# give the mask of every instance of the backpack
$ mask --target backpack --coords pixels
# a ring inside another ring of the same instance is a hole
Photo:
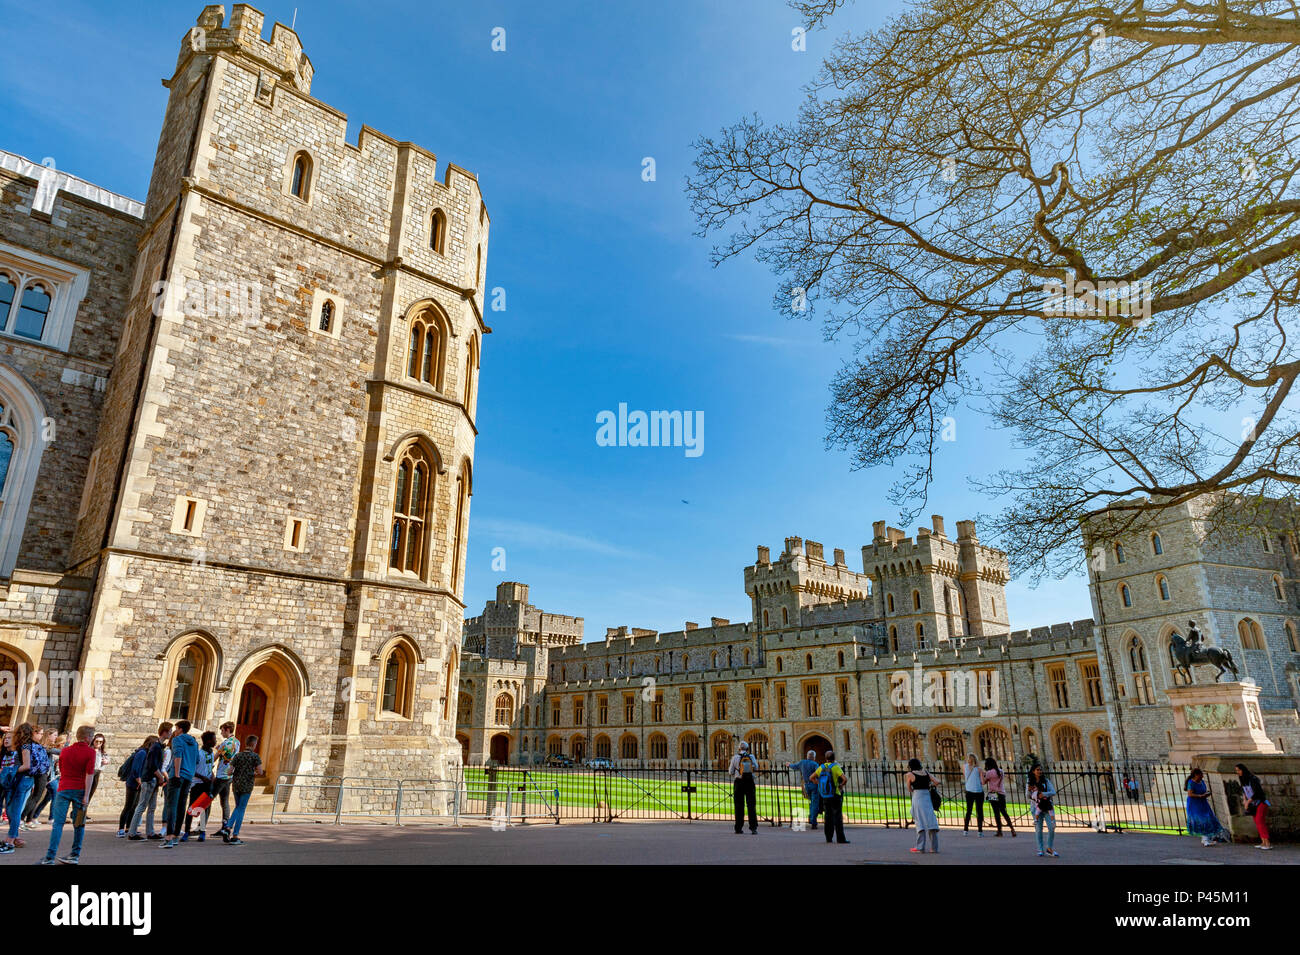
[[[818,789],[818,793],[821,798],[831,798],[837,795],[833,771],[834,764],[829,762],[821,766],[819,774],[817,778]]]
[[[32,775],[46,774],[50,771],[51,765],[48,753],[42,744],[32,743],[30,751],[31,757],[31,771]]]
[[[132,767],[136,756],[139,751],[138,749],[129,754],[120,766],[117,772],[117,778],[124,782],[128,781],[132,775]]]
[[[740,774],[752,774],[754,771],[754,761],[752,755],[747,752],[740,754],[738,767]]]

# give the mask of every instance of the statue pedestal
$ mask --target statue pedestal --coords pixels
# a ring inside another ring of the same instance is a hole
[[[1276,754],[1280,751],[1265,732],[1258,701],[1260,688],[1252,681],[1225,683],[1213,683],[1170,687],[1168,693],[1174,717],[1173,739],[1169,757],[1171,763],[1186,764],[1203,754]]]

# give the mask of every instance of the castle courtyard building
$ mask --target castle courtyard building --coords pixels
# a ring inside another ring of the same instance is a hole
[[[955,541],[938,515],[912,537],[879,521],[862,553],[862,572],[849,569],[841,549],[827,562],[822,544],[791,536],[776,559],[762,546],[743,576],[752,616],[741,624],[718,618],[668,633],[619,626],[593,642],[582,642],[581,619],[545,614],[530,604],[527,586],[506,582],[481,616],[465,620],[458,726],[465,761],[534,764],[554,755],[578,760],[601,757],[635,765],[724,766],[742,739],[770,766],[834,749],[838,758],[854,761],[904,760],[914,756],[955,769],[969,752],[1010,765],[1029,755],[1056,763],[1165,760],[1172,742],[1173,718],[1164,692],[1176,679],[1154,637],[1193,617],[1216,633],[1241,631],[1240,618],[1264,615],[1267,636],[1260,650],[1244,650],[1247,672],[1261,684],[1270,734],[1284,751],[1300,748],[1296,724],[1295,598],[1278,600],[1272,580],[1291,580],[1288,555],[1276,550],[1261,557],[1198,539],[1195,522],[1182,513],[1167,516],[1166,556],[1176,567],[1142,570],[1179,580],[1159,612],[1149,607],[1143,622],[1093,598],[1104,625],[1087,619],[1031,629],[1011,629],[1005,596],[1006,556],[979,542],[973,521],[958,522]],[[1145,669],[1126,669],[1129,631],[1143,633]],[[1213,679],[1205,669],[1194,680]]]
[[[199,731],[233,720],[240,735],[259,734],[268,782],[281,774],[386,775],[400,762],[427,777],[454,775],[460,756],[454,731],[479,365],[484,335],[483,291],[490,221],[475,176],[420,147],[362,126],[354,144],[346,141],[347,117],[311,95],[314,68],[295,33],[245,5],[204,7],[164,84],[169,92],[149,192],[142,204],[10,153],[0,153],[0,406],[0,672],[17,682],[56,686],[72,673],[82,691],[5,698],[0,721],[58,728],[93,722],[122,753],[165,720],[189,719]]]

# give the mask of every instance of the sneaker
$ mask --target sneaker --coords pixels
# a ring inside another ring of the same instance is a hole
[[[26,844],[24,839],[19,838],[15,838],[12,844],[15,849],[24,848]]]
[[[1042,851],[1038,851],[1037,854],[1038,857],[1042,857],[1046,854]]]
[[[230,835],[228,830],[223,828],[219,831],[219,835],[220,835],[224,843],[229,844],[231,840]]]
[[[201,843],[205,842],[206,836],[204,832],[199,832],[197,836],[197,841]]]
[[[920,853],[924,851],[920,849],[915,847],[911,847],[909,851],[913,853]]]
[[[117,838],[125,838],[127,834],[125,829],[119,829],[117,833]]]
[[[72,865],[79,865],[79,858],[76,856],[66,856],[58,859],[59,864]]]
[[[183,842],[188,842],[190,833],[186,832],[181,834],[180,841]]]
[[[0,854],[12,854],[15,850],[14,846],[8,843],[3,843],[5,844],[0,844]]]
[[[147,840],[155,841],[158,840],[163,840],[164,836],[161,834],[155,833],[147,836]]]
[[[1263,850],[1267,851],[1272,849],[1271,845],[1256,844],[1255,849]]]
[[[52,866],[57,864],[56,859],[48,856],[41,859],[37,864],[42,865],[47,865]]]
[[[142,841],[145,837],[137,833],[133,833],[127,836],[128,841]]]
[[[237,846],[241,846],[245,844],[244,842],[237,837],[235,837],[229,840],[229,845]]]
[[[1053,849],[1049,849],[1047,853],[1049,856],[1059,858],[1059,853]]]
[[[162,843],[161,848],[166,849],[170,849],[176,847],[177,843],[174,839],[168,839]]]

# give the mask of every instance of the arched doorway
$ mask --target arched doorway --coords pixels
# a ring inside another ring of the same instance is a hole
[[[300,664],[283,649],[275,647],[255,652],[237,667],[231,697],[235,704],[233,713],[228,716],[236,722],[236,734],[242,746],[250,734],[259,736],[258,752],[262,760],[262,778],[268,784],[273,784],[280,773],[296,771],[304,742],[299,729],[307,691],[306,678]]]
[[[0,647],[0,705],[0,726],[15,726],[25,709],[26,681],[29,671],[23,661],[11,655],[4,649]]]
[[[461,758],[462,766],[468,765],[469,761],[470,747],[470,742],[468,737],[464,734],[458,733],[456,737],[461,749]]]
[[[820,734],[813,734],[804,738],[798,746],[797,751],[800,758],[804,758],[805,754],[810,750],[814,751],[815,759],[819,762],[824,761],[826,753],[833,748],[831,742]]]
[[[510,752],[510,739],[507,734],[499,733],[491,737],[489,754],[491,760],[503,765],[508,764]]]

